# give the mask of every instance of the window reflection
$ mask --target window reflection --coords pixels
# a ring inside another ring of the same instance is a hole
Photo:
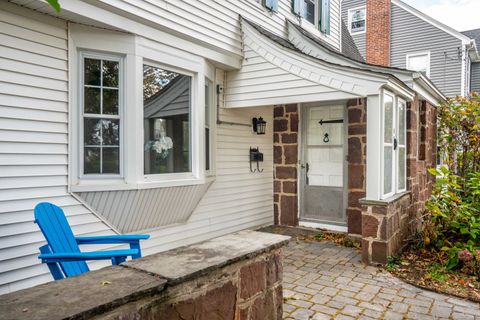
[[[155,174],[187,172],[191,171],[190,155],[191,151],[190,142],[191,77],[144,64],[143,72],[144,92],[144,139],[145,143],[144,158],[144,174]]]

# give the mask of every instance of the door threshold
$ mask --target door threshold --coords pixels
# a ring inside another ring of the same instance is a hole
[[[337,232],[342,232],[347,233],[348,231],[348,227],[346,226],[341,226],[330,224],[311,222],[303,221],[299,221],[299,226],[311,228],[320,229]]]

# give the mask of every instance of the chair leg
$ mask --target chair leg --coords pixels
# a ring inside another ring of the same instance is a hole
[[[119,265],[121,263],[126,261],[126,257],[113,257],[111,258],[112,264],[113,265]]]
[[[130,243],[130,249],[136,249],[138,250],[138,254],[136,255],[132,255],[132,259],[137,259],[142,257],[140,244],[139,241],[135,241]]]
[[[55,280],[60,280],[65,278],[63,273],[58,263],[47,263],[48,268],[54,279]],[[43,245],[45,246],[40,247],[40,252],[43,254],[48,254],[53,253],[48,245]]]

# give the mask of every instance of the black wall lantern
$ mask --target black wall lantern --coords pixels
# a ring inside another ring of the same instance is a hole
[[[257,135],[263,135],[265,134],[266,126],[266,121],[264,121],[262,117],[257,118],[253,118],[252,121],[253,131],[257,133]]]

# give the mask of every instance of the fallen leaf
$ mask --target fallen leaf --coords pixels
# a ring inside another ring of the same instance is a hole
[[[104,285],[102,286],[109,285],[112,283],[109,281],[102,281],[102,283],[100,284]]]

